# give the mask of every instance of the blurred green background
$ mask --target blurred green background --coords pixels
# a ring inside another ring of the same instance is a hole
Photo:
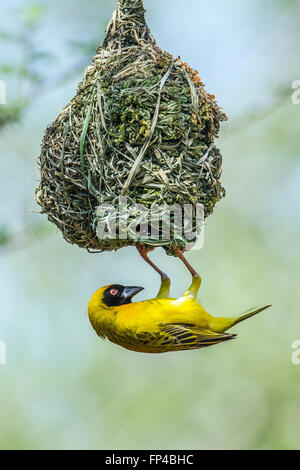
[[[185,60],[199,71],[208,91],[214,93],[229,117],[218,143],[224,155],[223,181],[228,194],[206,223],[205,245],[202,251],[186,255],[204,278],[200,298],[210,313],[231,316],[256,305],[273,304],[272,309],[236,327],[237,340],[213,348],[153,356],[131,352],[98,339],[87,319],[87,305],[91,294],[100,286],[113,282],[146,286],[139,299],[154,296],[160,280],[131,247],[115,253],[90,254],[65,242],[59,232],[40,214],[34,200],[34,191],[39,178],[36,162],[44,129],[73,95],[97,45],[102,39],[116,2],[107,0],[47,0],[43,1],[12,0],[1,5],[0,60],[0,77],[7,85],[7,105],[0,105],[0,339],[6,342],[8,364],[0,366],[0,449],[300,449],[300,367],[291,363],[292,342],[300,337],[299,309],[300,299],[300,210],[300,152],[299,145],[300,105],[292,104],[292,81],[299,79],[300,2],[289,0],[229,0],[205,2],[201,0],[144,0],[148,22],[160,46]],[[179,296],[190,282],[188,272],[178,260],[157,249],[151,257],[172,276],[172,296]]]

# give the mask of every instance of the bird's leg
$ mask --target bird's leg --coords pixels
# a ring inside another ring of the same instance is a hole
[[[156,297],[157,298],[169,298],[170,294],[170,287],[171,283],[170,278],[166,275],[163,277],[161,277],[161,285],[158,293]]]
[[[136,243],[136,247],[139,253],[144,260],[161,276],[161,285],[158,293],[156,297],[157,298],[167,298],[169,297],[170,287],[170,278],[153,263],[148,257],[148,253],[154,250],[156,248],[152,247],[146,247],[145,245],[138,243]]]
[[[185,265],[190,272],[192,276],[192,283],[189,288],[185,293],[184,296],[193,297],[197,297],[197,294],[202,282],[202,278],[201,277],[194,269],[189,263],[186,259],[183,254],[185,250],[181,251],[177,246],[175,249],[176,254],[179,258]]]

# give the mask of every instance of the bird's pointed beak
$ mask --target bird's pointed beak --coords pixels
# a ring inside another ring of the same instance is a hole
[[[138,293],[144,289],[143,287],[133,286],[128,286],[124,288],[122,296],[124,300],[124,303],[130,303],[133,297],[138,294]]]

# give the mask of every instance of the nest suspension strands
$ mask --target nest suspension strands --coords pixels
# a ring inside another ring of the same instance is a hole
[[[154,204],[163,205],[203,203],[206,217],[211,214],[215,205],[225,194],[220,182],[222,157],[213,140],[218,134],[220,122],[225,120],[226,116],[217,105],[213,96],[206,92],[197,71],[193,71],[185,62],[160,49],[156,43],[145,21],[143,4],[142,0],[119,0],[108,27],[105,39],[99,47],[91,65],[87,68],[75,96],[47,129],[43,140],[40,158],[41,180],[36,192],[36,199],[51,222],[55,223],[67,241],[87,249],[100,251],[117,249],[142,241],[128,237],[99,239],[96,232],[97,223],[105,221],[110,227],[110,215],[97,212],[97,207],[102,204],[108,204],[118,209],[119,196],[126,196],[129,207],[139,203],[148,208]],[[183,238],[179,243],[172,238],[160,244],[174,254],[174,243],[184,249],[186,242]],[[122,215],[117,212],[117,221],[122,220]]]

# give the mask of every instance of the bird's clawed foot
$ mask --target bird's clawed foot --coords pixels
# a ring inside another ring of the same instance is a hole
[[[154,250],[155,248],[156,247],[147,246],[145,245],[140,243],[136,243],[136,247],[139,253],[144,260],[161,276],[161,285],[158,294],[157,293],[157,298],[165,298],[169,297],[170,285],[170,278],[153,263],[148,257],[148,253]]]
[[[145,244],[137,243],[135,245],[139,253],[142,257],[143,259],[147,258],[148,253],[152,251],[154,251],[155,247],[149,246],[150,245],[146,246]]]

